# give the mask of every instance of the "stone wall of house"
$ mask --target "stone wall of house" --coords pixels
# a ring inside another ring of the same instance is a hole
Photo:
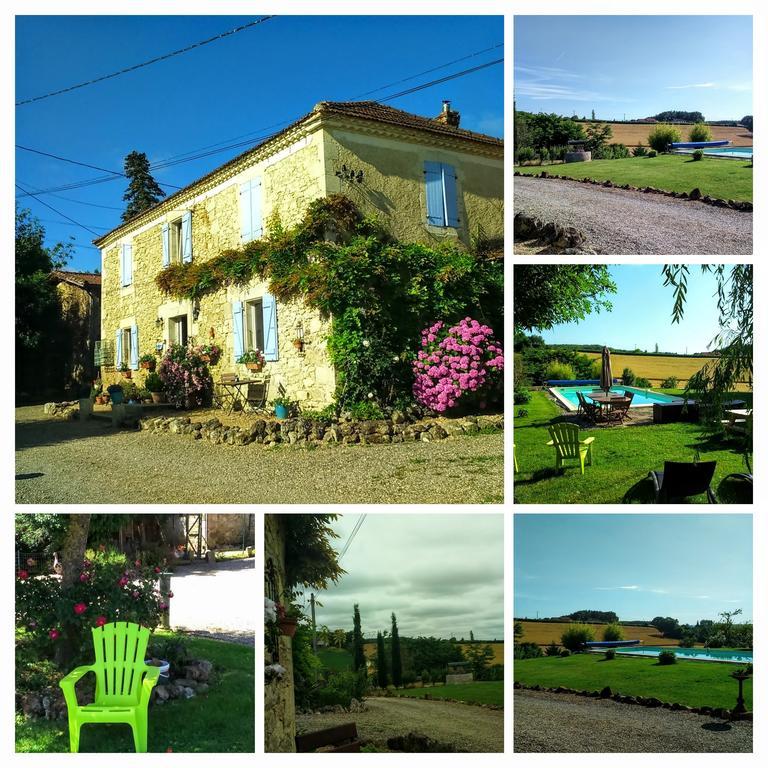
[[[253,546],[255,542],[255,515],[234,513],[235,514],[207,514],[207,540],[209,548],[220,549],[230,547],[238,550],[243,546]]]
[[[294,685],[291,639],[280,634],[279,649],[279,662],[286,670],[283,679],[265,682],[264,745],[265,752],[295,752],[296,719],[293,689]],[[268,514],[264,516],[265,524],[264,532],[265,564],[270,558],[276,567],[278,593],[283,594],[285,587],[285,545],[284,534],[277,516]]]
[[[162,269],[162,223],[176,219],[186,210],[192,211],[192,262],[206,261],[224,250],[240,246],[239,185],[243,179],[262,175],[264,224],[274,212],[286,227],[294,224],[312,200],[322,195],[322,150],[317,133],[313,141],[303,140],[295,147],[288,147],[277,162],[269,159],[238,175],[212,193],[165,215],[155,223],[121,239],[104,252],[102,269],[104,283],[101,337],[114,342],[117,328],[127,328],[136,322],[140,355],[161,350],[168,345],[168,318],[186,314],[189,337],[198,343],[215,343],[223,349],[221,360],[211,371],[215,382],[223,372],[235,372],[246,378],[250,376],[246,366],[235,363],[232,302],[259,298],[267,292],[267,284],[257,279],[245,286],[231,287],[200,298],[196,320],[194,302],[171,299],[160,292],[154,279]],[[266,363],[263,374],[270,376],[269,400],[281,393],[307,407],[322,407],[332,400],[335,387],[335,372],[328,358],[326,340],[330,322],[300,302],[278,303],[278,360]],[[120,245],[132,242],[133,266],[133,285],[127,288],[120,287]],[[105,385],[122,380],[122,374],[115,367],[101,371]],[[140,370],[130,374],[139,386],[143,385],[147,372]],[[303,332],[304,350],[296,349],[293,342]]]
[[[492,148],[482,153],[445,145],[438,141],[432,143],[359,133],[338,129],[326,129],[324,142],[327,194],[340,193],[349,196],[367,213],[376,216],[395,237],[403,240],[436,244],[445,240],[457,240],[468,246],[480,227],[485,238],[503,237],[503,157],[501,148]],[[457,177],[459,228],[428,226],[424,172],[424,161],[446,162],[455,168]],[[355,171],[363,170],[363,183],[346,182],[335,175],[344,166]]]
[[[71,387],[88,383],[97,375],[94,363],[94,342],[99,338],[100,306],[100,291],[98,287],[80,287],[61,280],[56,286],[60,315],[66,334],[66,342],[71,346],[64,360],[63,384],[67,392]]]

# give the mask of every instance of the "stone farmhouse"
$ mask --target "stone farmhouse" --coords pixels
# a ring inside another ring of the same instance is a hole
[[[166,266],[211,258],[263,235],[272,216],[288,227],[300,220],[311,200],[333,194],[347,195],[368,215],[377,217],[396,238],[435,245],[445,239],[470,246],[473,236],[503,237],[503,140],[460,128],[459,114],[446,102],[437,118],[427,118],[370,102],[322,102],[298,121],[94,241],[101,251],[102,295],[101,330],[96,359],[105,385],[120,380],[120,364],[139,371],[139,357],[150,352],[160,355],[170,343],[216,343],[224,352],[212,372],[215,381],[222,372],[247,375],[246,368],[235,361],[245,352],[255,348],[264,352],[271,398],[281,392],[305,405],[318,408],[332,401],[337,377],[325,349],[329,320],[298,302],[279,304],[258,279],[243,287],[230,286],[193,302],[171,300],[156,287],[155,276]],[[133,380],[143,383],[143,370]]]

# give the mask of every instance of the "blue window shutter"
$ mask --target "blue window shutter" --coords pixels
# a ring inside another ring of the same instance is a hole
[[[123,363],[122,356],[122,330],[118,329],[116,332],[115,362],[115,368],[119,367]]]
[[[138,360],[139,356],[138,349],[138,329],[135,323],[131,327],[131,353],[130,368],[133,370],[137,370],[139,366]]]
[[[188,263],[192,261],[192,244],[191,221],[192,216],[191,211],[187,211],[183,214],[182,221],[182,260],[184,263]]]
[[[124,243],[121,248],[121,285],[125,287],[132,285],[132,246]]]
[[[251,239],[256,239],[262,237],[263,233],[262,216],[262,182],[260,177],[251,181],[251,187],[250,199],[251,209]]]
[[[278,361],[278,343],[276,309],[276,300],[272,295],[265,293],[262,298],[263,325],[264,341],[264,355],[266,361]]]
[[[120,284],[122,288],[126,285],[125,278],[125,251],[124,246],[121,246],[120,251]]]
[[[427,213],[427,223],[434,226],[446,226],[445,219],[445,211],[443,194],[442,167],[440,163],[428,161],[425,161],[424,168],[426,191]]]
[[[162,227],[162,249],[163,267],[168,267],[170,264],[170,242],[169,227],[168,223],[164,223]]]
[[[244,243],[253,239],[252,231],[251,206],[251,182],[247,181],[240,185],[240,196],[241,240]]]
[[[232,303],[233,321],[234,353],[235,362],[244,353],[243,338],[243,306],[242,302],[237,301]]]
[[[455,169],[450,165],[442,164],[443,188],[445,206],[446,222],[446,226],[455,227],[459,227],[458,210],[458,200]]]

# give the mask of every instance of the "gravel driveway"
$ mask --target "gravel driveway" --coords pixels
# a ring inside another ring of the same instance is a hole
[[[18,503],[359,503],[501,503],[503,499],[503,434],[493,434],[451,438],[437,443],[410,443],[383,445],[323,447],[311,450],[282,447],[268,449],[256,444],[239,447],[217,445],[176,435],[114,430],[108,423],[98,420],[66,422],[43,416],[41,406],[16,408],[16,499]]]
[[[607,700],[581,697],[575,695],[516,690],[514,694],[514,752],[691,752],[752,752],[752,722],[743,721],[730,723],[696,714],[649,708]]]
[[[452,743],[459,751],[484,752],[503,752],[503,711],[488,709],[472,705],[405,698],[369,698],[364,701],[369,711],[358,713],[297,715],[297,733],[304,733],[354,721],[362,740],[374,742],[378,746],[385,746],[387,738],[415,732],[442,742]]]
[[[664,255],[669,254],[710,254],[751,255],[753,251],[752,230],[752,213],[714,207],[703,203],[682,200],[655,194],[594,186],[572,181],[530,178],[517,175],[514,180],[514,211],[536,216],[545,221],[576,227],[587,235],[586,247],[599,253],[608,254]]]

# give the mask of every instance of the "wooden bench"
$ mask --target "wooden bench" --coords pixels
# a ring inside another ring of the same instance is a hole
[[[324,752],[360,752],[361,743],[358,739],[356,724],[353,722],[301,735],[295,736],[296,751],[300,753],[314,752],[322,747]]]

